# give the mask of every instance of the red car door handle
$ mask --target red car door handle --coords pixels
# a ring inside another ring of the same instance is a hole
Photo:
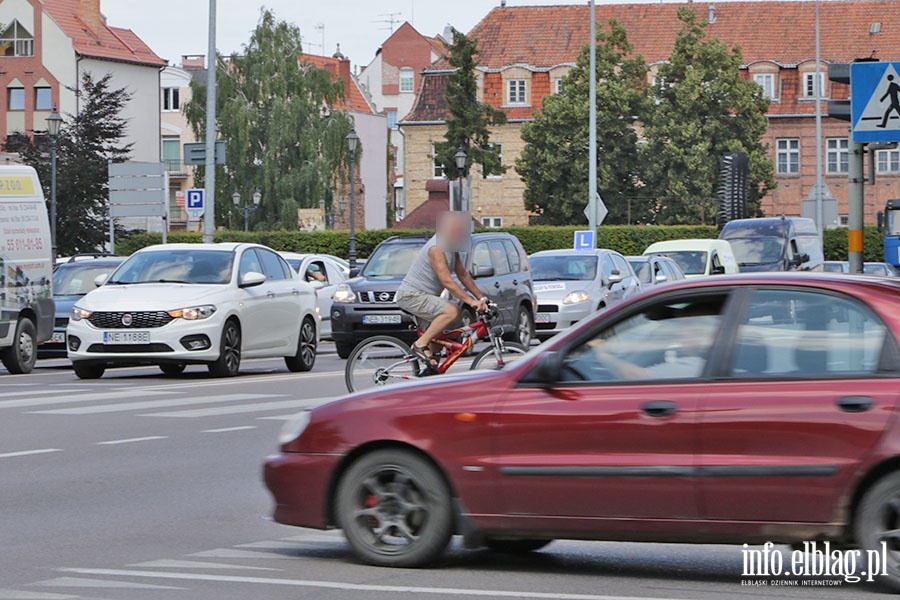
[[[840,398],[837,402],[838,407],[844,412],[855,413],[859,413],[867,411],[874,405],[875,401],[873,398],[865,396],[848,396]]]
[[[644,413],[652,417],[660,417],[671,416],[677,412],[677,403],[670,401],[651,401],[643,404],[641,408]]]

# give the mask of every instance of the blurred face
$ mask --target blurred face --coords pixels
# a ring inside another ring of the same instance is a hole
[[[459,212],[445,212],[438,218],[437,231],[437,242],[439,246],[443,251],[454,252],[466,251],[468,247],[468,241],[470,229],[467,213]]]

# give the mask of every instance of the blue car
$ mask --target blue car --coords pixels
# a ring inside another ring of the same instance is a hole
[[[73,306],[77,301],[95,288],[95,279],[101,275],[109,275],[126,259],[122,257],[112,256],[91,257],[74,256],[64,263],[58,264],[54,272],[53,287],[55,306],[55,317],[52,338],[38,347],[38,358],[67,358],[66,334],[69,318]]]

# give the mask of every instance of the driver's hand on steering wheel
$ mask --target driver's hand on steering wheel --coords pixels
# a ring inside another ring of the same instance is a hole
[[[471,305],[477,313],[486,313],[488,310],[488,299],[484,297],[474,301]]]

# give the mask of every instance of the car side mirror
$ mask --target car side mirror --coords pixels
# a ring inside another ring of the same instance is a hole
[[[359,276],[361,272],[361,270],[359,267],[355,267],[349,270],[348,278],[354,278]]]
[[[560,353],[551,351],[543,353],[537,360],[534,365],[519,383],[551,385],[559,381],[563,370],[563,359]]]
[[[655,280],[656,283],[663,283],[668,281],[668,277],[664,274],[661,273],[656,275]]]
[[[610,274],[608,278],[608,282],[610,287],[618,283],[622,282],[624,278],[621,273],[621,272],[617,270],[613,270]]]
[[[474,278],[485,278],[494,277],[495,273],[493,266],[478,266],[473,269],[472,274]]]
[[[711,272],[712,275],[722,275],[726,273],[726,271],[724,265],[719,265],[712,267]]]
[[[877,230],[879,233],[883,232],[885,224],[885,211],[877,211]]]
[[[94,285],[97,287],[101,287],[107,280],[109,276],[109,274],[101,274],[94,278]]]
[[[251,271],[242,276],[239,285],[240,288],[249,288],[258,286],[266,282],[266,276],[261,273]]]
[[[326,284],[324,282],[316,280],[312,280],[314,281],[308,282],[311,284],[314,289],[318,290],[324,288]]]

